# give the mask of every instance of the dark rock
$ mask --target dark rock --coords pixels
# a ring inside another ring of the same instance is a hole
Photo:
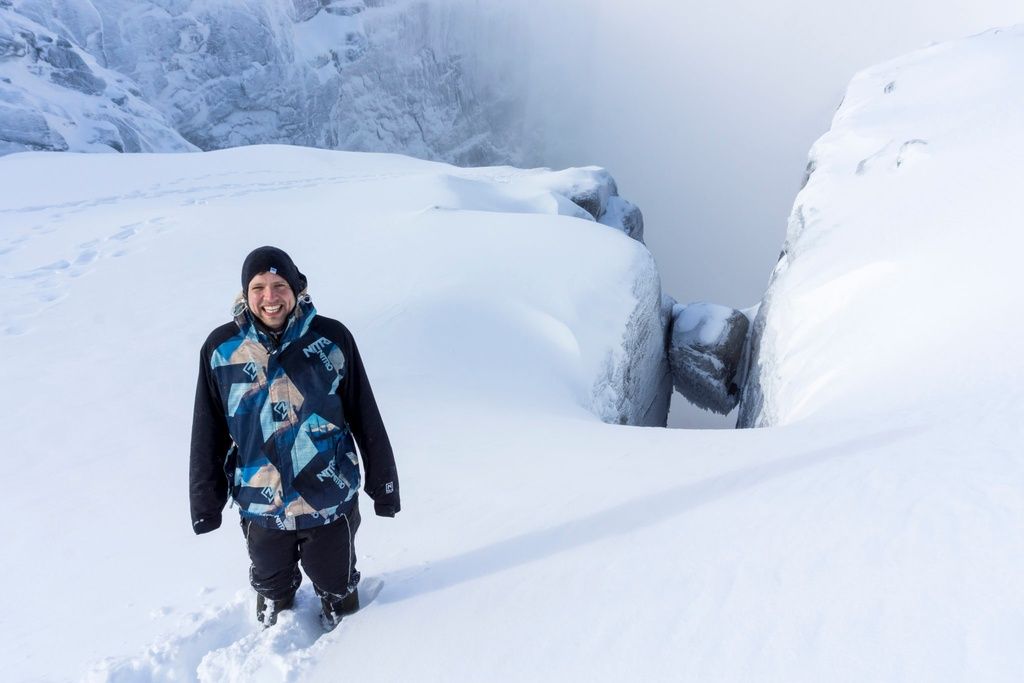
[[[294,20],[299,23],[306,21],[317,15],[323,6],[322,0],[292,0],[294,15]]]
[[[40,54],[40,58],[47,63],[56,68],[73,70],[88,71],[88,67],[84,61],[71,47],[67,42],[61,39],[56,44],[45,47]],[[63,42],[66,46],[60,44]]]
[[[62,69],[52,71],[50,77],[53,82],[59,85],[70,88],[89,95],[97,95],[103,92],[106,88],[106,82],[101,78],[87,71],[77,71]]]
[[[346,16],[350,16],[358,14],[366,10],[366,4],[361,0],[329,0],[324,6],[324,11],[331,14]]]
[[[34,111],[12,107],[0,103],[0,142],[11,143],[16,146],[22,146],[28,150],[53,151],[64,151],[68,150],[68,144],[60,134],[52,130],[43,116]]]
[[[672,329],[668,353],[675,389],[698,407],[724,415],[731,411],[739,401],[742,380],[740,371],[743,360],[750,322],[743,312],[723,306],[700,302],[687,305],[674,305],[673,311]]]
[[[636,205],[616,195],[607,199],[604,212],[597,222],[620,230],[628,236],[642,243],[644,225],[642,212]]]
[[[759,307],[749,334],[750,338],[746,355],[743,365],[743,381],[736,428],[751,428],[759,426],[759,420],[764,410],[764,395],[760,380],[761,375],[758,369],[760,362],[760,350],[763,333],[770,304],[770,297],[766,295]]]
[[[59,38],[56,43],[42,48],[40,52],[40,58],[55,69],[50,74],[51,80],[55,83],[93,96],[106,90],[106,82],[94,74],[83,59],[65,39]]]
[[[22,57],[27,53],[28,46],[24,40],[19,40],[18,36],[7,34],[0,34],[0,60],[11,58]]]

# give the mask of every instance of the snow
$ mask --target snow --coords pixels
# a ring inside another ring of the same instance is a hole
[[[98,64],[94,57],[48,29],[0,5],[0,154],[37,149],[99,152],[122,151],[193,151],[197,149],[178,134],[163,115],[142,99],[131,80]]]
[[[795,201],[785,245],[754,329],[762,325],[760,362],[741,409],[752,424],[787,424],[812,416],[840,416],[920,407],[922,395],[946,412],[956,409],[972,412],[979,397],[1019,397],[1021,358],[1014,350],[1021,333],[1015,278],[1024,241],[1018,224],[1024,205],[1020,192],[1024,138],[1017,113],[1024,104],[1019,72],[1024,66],[1024,28],[990,32],[938,46],[865,70],[853,79],[829,132],[816,142],[810,154],[813,173]],[[763,392],[761,405],[750,392]]]
[[[598,419],[594,390],[638,308],[637,291],[654,290],[644,245],[572,211],[553,191],[551,173],[501,168],[466,170],[394,156],[264,147],[185,155],[17,154],[0,159],[0,272],[3,362],[8,510],[22,513],[4,526],[1,582],[11,588],[0,616],[0,657],[9,680],[188,681],[360,680],[1019,681],[1024,674],[1018,636],[1024,628],[1024,494],[1020,316],[1015,315],[1021,137],[1019,127],[1020,29],[937,47],[866,72],[856,80],[831,132],[813,150],[817,169],[798,199],[785,256],[762,307],[758,375],[773,426],[764,429],[689,431],[616,425]],[[256,627],[241,534],[231,526],[193,537],[186,511],[186,455],[198,349],[208,330],[226,320],[244,253],[265,242],[285,247],[307,275],[318,309],[347,323],[358,340],[397,454],[404,508],[394,521],[365,515],[357,544],[362,574],[384,582],[377,600],[329,634],[320,633],[310,585],[301,587],[296,609],[267,632]]]
[[[0,3],[0,154],[29,150],[107,151],[119,147],[125,151],[164,152],[277,143],[363,151],[394,152],[473,165],[504,163],[524,156],[516,139],[522,118],[498,110],[511,102],[477,95],[478,86],[463,71],[465,39],[448,25],[467,11],[461,4],[427,0],[378,0],[374,3],[259,0],[5,0]],[[77,69],[52,69],[39,63],[35,42],[60,41],[87,66]]]

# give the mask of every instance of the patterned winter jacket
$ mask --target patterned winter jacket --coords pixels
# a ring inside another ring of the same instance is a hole
[[[234,321],[212,331],[202,348],[192,430],[190,469],[190,499],[193,528],[197,535],[218,528],[228,496],[238,503],[242,516],[268,528],[303,529],[327,524],[352,510],[361,481],[355,442],[361,451],[366,477],[364,490],[374,501],[377,515],[392,516],[400,510],[398,479],[393,453],[353,337],[341,322],[317,315],[307,296],[302,296],[277,344],[242,306]]]

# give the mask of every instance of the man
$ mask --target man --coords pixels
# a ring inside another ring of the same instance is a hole
[[[358,581],[353,541],[360,522],[358,499],[360,473],[355,443],[361,453],[366,477],[364,491],[373,499],[376,515],[393,518],[400,509],[398,479],[393,453],[352,334],[340,322],[318,315],[305,291],[307,280],[284,251],[270,246],[254,250],[244,261],[241,278],[242,293],[234,309],[234,321],[214,329],[202,347],[191,442],[190,498],[193,529],[198,535],[218,528],[228,495],[238,504],[251,563],[250,581],[257,594],[257,618],[265,627],[276,623],[278,611],[291,607],[301,579],[299,561],[322,602],[322,621],[328,629],[359,608]]]

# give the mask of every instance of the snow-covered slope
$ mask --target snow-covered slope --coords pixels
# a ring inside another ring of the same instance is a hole
[[[344,318],[364,341],[368,363],[383,388],[382,403],[412,401],[389,411],[422,423],[407,435],[407,463],[436,438],[434,420],[480,430],[478,411],[506,416],[553,412],[585,420],[592,412],[608,422],[665,424],[668,388],[657,272],[645,247],[619,230],[600,224],[560,192],[591,187],[608,175],[602,169],[534,170],[494,167],[469,170],[407,158],[280,147],[256,147],[188,155],[11,155],[0,160],[5,192],[0,215],[4,356],[42,360],[4,365],[3,385],[21,395],[11,419],[20,426],[10,445],[26,481],[37,481],[50,499],[68,501],[36,512],[56,534],[46,556],[22,567],[47,587],[47,599],[77,605],[102,633],[115,628],[103,648],[112,647],[125,613],[103,608],[112,592],[148,596],[144,600],[179,601],[178,587],[165,585],[178,560],[165,555],[154,568],[151,556],[118,551],[113,565],[80,548],[112,533],[132,547],[147,547],[176,526],[184,432],[197,348],[208,329],[227,318],[242,256],[259,243],[276,243],[288,249],[309,277],[314,301],[324,312]],[[31,598],[7,612],[26,628],[3,639],[32,651],[24,673],[38,673],[45,650],[29,648],[44,627],[76,657],[94,654],[88,641],[73,643],[79,622],[55,623]],[[55,558],[66,553],[94,557],[80,575]],[[30,557],[35,539],[19,534],[12,556]],[[28,508],[40,491],[25,485],[14,495]],[[60,416],[57,432],[40,440],[48,416]],[[132,579],[130,589],[117,578],[124,569]],[[81,583],[75,577],[114,573]],[[162,430],[166,408],[176,415]],[[506,440],[505,429],[494,429],[493,438]]]
[[[1017,26],[933,47],[863,71],[854,78],[829,132],[816,142],[810,154],[810,175],[792,210],[786,242],[755,324],[756,354],[740,417],[741,425],[787,424],[803,419],[922,409],[971,412],[980,396],[995,401],[1020,397],[1022,357],[1017,351],[1022,339],[1019,266],[1024,247],[1020,218],[1024,213],[1024,117],[1024,29]]]
[[[502,163],[518,158],[517,128],[507,101],[500,110],[493,95],[482,101],[463,69],[459,47],[446,30],[446,18],[459,8],[436,7],[427,0],[237,0],[160,2],[153,0],[3,0],[0,4],[0,71],[12,81],[0,81],[0,99],[17,112],[0,111],[0,152],[13,151],[23,135],[7,135],[5,120],[20,121],[39,109],[59,110],[68,125],[90,124],[96,108],[126,99],[96,84],[122,82],[133,104],[139,97],[153,109],[152,122],[136,126],[134,120],[125,124],[132,131],[166,125],[203,150],[259,143],[285,143],[337,149],[396,152],[466,164]],[[40,41],[51,34],[64,41],[66,53],[83,56],[88,66],[70,74],[89,73],[74,80],[53,78],[33,55],[12,57],[11,45]],[[57,137],[64,129],[48,115],[49,132],[36,134],[25,146],[35,149],[95,150],[76,136]],[[161,151],[181,151],[187,142],[167,140]]]
[[[626,427],[600,421],[592,411],[594,385],[638,308],[637,281],[650,259],[641,244],[594,223],[553,187],[573,186],[564,175],[497,168],[468,171],[402,158],[273,147],[187,155],[17,154],[0,159],[0,363],[9,400],[3,417],[7,523],[0,527],[0,584],[11,587],[0,614],[0,659],[9,680],[177,681],[781,681],[1019,681],[1024,675],[1019,639],[1024,611],[1024,478],[1020,322],[1010,306],[1020,234],[1009,229],[1020,214],[1011,190],[1021,174],[1017,120],[1020,31],[978,37],[906,59],[884,96],[910,95],[893,110],[843,108],[860,130],[816,148],[817,169],[802,198],[830,211],[789,244],[790,264],[776,274],[761,346],[761,384],[780,421],[774,428],[704,432]],[[358,339],[398,456],[404,508],[395,521],[365,516],[356,545],[363,576],[384,582],[376,600],[329,635],[318,632],[315,599],[307,583],[273,630],[256,628],[241,534],[231,526],[194,538],[187,515],[186,456],[198,347],[210,328],[226,320],[243,254],[264,242],[288,248],[307,275],[319,310],[346,321]],[[930,144],[873,168],[852,150],[875,130],[924,136]],[[939,93],[924,86],[956,74],[962,79]]]

